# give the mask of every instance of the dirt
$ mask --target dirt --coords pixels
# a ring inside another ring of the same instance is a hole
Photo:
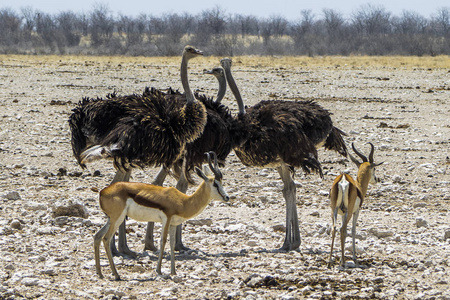
[[[120,257],[114,260],[123,281],[114,281],[105,254],[101,248],[102,269],[106,279],[99,279],[94,270],[93,236],[107,220],[98,207],[97,195],[91,188],[102,188],[109,184],[115,172],[110,161],[95,162],[83,171],[73,158],[67,119],[76,103],[86,96],[95,97],[116,91],[120,94],[141,93],[145,86],[182,88],[178,76],[178,58],[156,59],[140,58],[52,57],[0,56],[0,299],[303,299],[356,298],[361,299],[450,299],[450,162],[449,153],[450,131],[450,76],[449,69],[412,67],[326,65],[318,66],[278,64],[275,57],[273,66],[246,64],[245,57],[234,61],[233,71],[247,106],[264,99],[315,100],[333,113],[333,124],[347,133],[346,144],[353,142],[365,153],[369,151],[368,141],[375,145],[375,161],[384,163],[376,170],[381,183],[370,186],[357,225],[357,254],[361,267],[351,263],[351,239],[347,237],[346,268],[338,267],[340,250],[335,246],[336,263],[331,269],[327,268],[330,245],[331,211],[329,207],[328,192],[334,177],[344,171],[356,175],[356,166],[334,152],[320,150],[319,155],[324,171],[324,179],[314,174],[306,176],[299,169],[296,174],[297,204],[302,242],[298,251],[277,251],[284,239],[285,205],[281,192],[282,183],[275,169],[247,168],[231,153],[223,170],[225,188],[231,197],[230,203],[213,202],[195,219],[184,225],[184,244],[194,250],[176,254],[177,275],[170,276],[169,254],[163,260],[163,277],[155,273],[157,253],[142,251],[146,224],[128,221],[129,246],[142,255],[136,259]],[[203,69],[218,66],[219,57],[194,60],[190,68],[191,87],[209,95],[216,94],[216,79],[201,74]],[[151,182],[158,169],[133,170],[132,181]],[[236,113],[237,106],[229,90],[224,101]],[[164,185],[175,186],[175,180],[171,177]],[[156,227],[156,240],[161,229]]]

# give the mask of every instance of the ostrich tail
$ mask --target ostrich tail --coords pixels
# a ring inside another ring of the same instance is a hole
[[[69,125],[71,132],[71,142],[73,154],[80,166],[84,169],[87,166],[81,162],[80,156],[82,151],[86,146],[86,138],[82,130],[84,114],[80,106],[74,108],[72,114],[69,119]]]
[[[80,163],[84,165],[87,163],[97,160],[107,158],[111,158],[112,156],[111,149],[108,147],[99,145],[95,145],[83,151],[80,155]]]
[[[196,102],[186,104],[181,111],[181,115],[183,123],[179,131],[175,131],[179,141],[183,143],[188,143],[193,141],[199,137],[203,133],[207,120],[207,114],[205,106],[201,102],[195,101]]]
[[[318,161],[317,157],[311,156],[304,160],[302,165],[301,166],[306,175],[312,172],[313,171],[319,174],[320,177],[323,178],[323,173],[320,162]]]
[[[343,136],[346,136],[347,134],[341,130],[333,126],[332,130],[331,131],[326,140],[324,147],[329,150],[333,150],[338,152],[340,154],[345,157],[347,157],[347,148],[343,139]]]

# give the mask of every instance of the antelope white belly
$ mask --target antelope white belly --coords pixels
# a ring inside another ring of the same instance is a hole
[[[127,215],[131,218],[137,221],[144,222],[159,222],[161,223],[167,218],[165,214],[161,210],[140,205],[136,203],[133,199],[129,198],[127,201]]]

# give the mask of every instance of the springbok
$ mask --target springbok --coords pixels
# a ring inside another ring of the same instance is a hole
[[[101,209],[108,217],[107,223],[94,235],[94,248],[96,267],[96,271],[100,278],[103,278],[100,265],[99,249],[102,239],[111,268],[116,281],[121,279],[115,267],[110,247],[112,237],[126,216],[141,222],[161,222],[163,230],[161,235],[160,250],[156,271],[161,275],[161,264],[168,232],[170,236],[171,264],[171,274],[176,275],[175,266],[174,251],[176,226],[187,220],[196,216],[202,212],[212,199],[228,201],[229,197],[222,187],[222,174],[218,168],[217,158],[214,152],[209,152],[207,155],[209,167],[215,176],[208,176],[196,167],[196,172],[203,180],[195,192],[189,196],[172,187],[163,187],[149,184],[128,182],[116,182],[101,190],[99,200]],[[211,155],[214,160],[214,167],[211,162]]]
[[[358,167],[357,177],[356,182],[349,174],[342,174],[336,177],[331,187],[330,196],[332,215],[332,240],[328,267],[331,267],[334,242],[336,230],[337,214],[343,215],[342,220],[342,226],[340,231],[341,243],[341,256],[340,265],[344,267],[345,261],[344,250],[344,246],[347,233],[347,225],[353,216],[352,227],[352,241],[353,261],[358,265],[356,258],[355,243],[356,225],[360,209],[366,195],[369,183],[375,184],[379,181],[375,175],[375,168],[383,163],[376,164],[373,159],[374,147],[370,142],[371,150],[368,158],[359,152],[352,142],[352,150],[364,161],[361,163],[349,153],[349,157]]]

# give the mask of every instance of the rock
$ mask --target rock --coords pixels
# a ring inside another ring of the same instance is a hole
[[[309,214],[312,216],[319,217],[320,215],[319,211],[314,211]]]
[[[136,273],[142,273],[140,274],[147,272],[148,270],[142,266],[140,265],[135,265],[131,268],[131,272]]]
[[[444,233],[444,240],[450,239],[450,229],[446,229]]]
[[[69,218],[66,216],[59,216],[61,217],[56,217],[55,220],[55,224],[59,226],[62,226],[68,223]]]
[[[261,284],[263,281],[263,277],[257,274],[253,274],[248,277],[248,278],[244,280],[244,283],[249,287],[256,287],[261,286]]]
[[[13,229],[20,230],[22,229],[22,225],[20,221],[16,219],[15,219],[11,221],[10,226]]]
[[[232,225],[228,225],[225,229],[227,231],[233,232],[242,231],[244,230],[246,226],[243,224],[230,224]]]
[[[329,191],[327,190],[319,190],[319,192],[318,192],[320,196],[329,196]]]
[[[255,240],[249,240],[247,243],[247,245],[251,247],[255,247],[258,246],[258,242]]]
[[[392,178],[392,182],[395,183],[399,184],[400,183],[404,183],[404,179],[399,175],[395,174],[397,175],[393,175]]]
[[[417,202],[413,204],[413,207],[416,208],[422,208],[427,206],[427,203],[423,202]]]
[[[190,219],[192,220],[187,220],[186,223],[189,224],[196,226],[202,226],[206,225],[207,226],[211,226],[213,223],[212,219]]]
[[[271,227],[273,228],[272,229],[276,232],[286,232],[286,227],[283,225],[275,225]]]
[[[16,191],[12,191],[2,196],[8,200],[21,200],[21,198],[20,194]]]
[[[125,296],[125,293],[121,291],[120,291],[116,288],[107,288],[105,291],[105,295],[113,295],[118,297],[122,297]]]
[[[63,167],[61,168],[59,168],[58,171],[57,176],[59,177],[66,176],[67,174],[67,169]]]
[[[307,294],[314,290],[310,285],[306,285],[308,286],[303,287],[300,291],[303,295]]]
[[[415,221],[415,226],[419,228],[422,227],[427,227],[428,225],[427,221],[422,217],[417,217]]]
[[[88,217],[88,213],[87,210],[83,204],[76,201],[69,200],[68,203],[57,203],[53,208],[53,217],[64,216],[68,216],[86,218]]]
[[[376,228],[372,228],[368,231],[373,235],[380,239],[386,238],[394,235],[393,231],[389,230],[379,230]]]
[[[29,210],[34,211],[43,210],[47,210],[47,206],[43,203],[35,202],[28,202],[24,204],[24,207],[28,209]]]
[[[26,286],[37,286],[39,284],[39,280],[38,278],[30,277],[26,277],[22,279],[21,283]]]

